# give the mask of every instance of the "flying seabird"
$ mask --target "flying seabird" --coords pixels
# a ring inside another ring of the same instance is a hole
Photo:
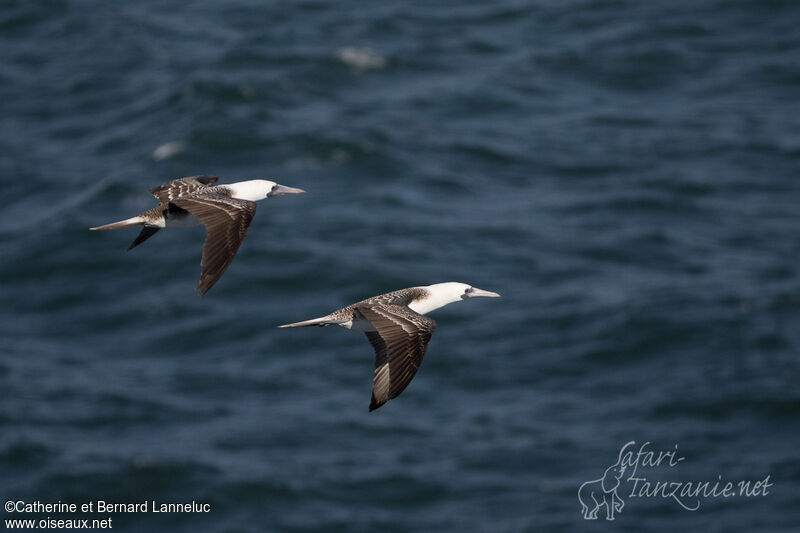
[[[364,331],[376,354],[372,396],[369,408],[370,412],[402,393],[419,368],[436,325],[434,320],[423,315],[448,304],[474,297],[500,297],[497,293],[475,288],[463,283],[447,282],[424,286],[406,288],[366,299],[319,318],[278,326],[282,328],[292,327],[338,325],[353,330]]]
[[[204,224],[207,231],[201,262],[201,274],[197,288],[200,295],[205,294],[220,278],[234,257],[255,214],[258,200],[284,194],[305,193],[302,189],[289,187],[267,180],[251,180],[215,186],[218,176],[204,175],[180,178],[163,184],[149,190],[159,200],[160,205],[131,218],[117,222],[90,228],[90,230],[104,230],[139,225],[145,226],[127,250],[133,249],[164,227],[187,227]]]

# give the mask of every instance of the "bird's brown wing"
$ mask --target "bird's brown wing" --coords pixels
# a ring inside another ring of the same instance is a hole
[[[356,308],[375,328],[377,332],[366,332],[367,337],[376,353],[372,396],[369,411],[376,409],[391,399],[397,397],[411,381],[419,368],[436,325],[434,320],[418,313],[403,305],[376,305],[372,306],[360,306]]]
[[[197,289],[200,295],[205,294],[220,278],[233,259],[245,236],[256,210],[256,202],[233,198],[224,194],[200,192],[187,197],[176,198],[172,203],[196,216],[206,227],[207,231],[201,263],[202,270]]]
[[[201,175],[181,178],[173,180],[149,190],[163,205],[179,197],[191,194],[197,192],[201,189],[212,186],[217,182],[218,177],[213,175]]]

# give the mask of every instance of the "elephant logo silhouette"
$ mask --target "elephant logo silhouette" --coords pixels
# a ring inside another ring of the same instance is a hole
[[[625,502],[616,493],[625,470],[625,465],[621,464],[621,458],[617,463],[609,467],[601,478],[583,483],[578,489],[578,498],[582,508],[583,518],[587,520],[596,520],[601,509],[605,506],[606,520],[614,520],[615,514],[621,512]]]

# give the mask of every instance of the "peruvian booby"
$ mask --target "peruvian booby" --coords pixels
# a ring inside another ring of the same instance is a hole
[[[90,228],[90,230],[105,230],[140,225],[145,226],[127,250],[133,249],[164,227],[188,227],[203,224],[207,231],[201,262],[201,274],[197,288],[200,295],[205,294],[220,278],[233,259],[255,214],[256,201],[279,195],[305,193],[302,189],[289,187],[267,180],[251,180],[216,186],[218,176],[204,175],[180,178],[163,184],[149,190],[161,202],[158,206],[129,219]]]
[[[375,365],[372,395],[369,410],[373,411],[388,401],[400,395],[412,379],[419,368],[436,325],[434,320],[423,315],[451,303],[475,297],[500,297],[497,293],[475,288],[463,283],[448,282],[424,286],[412,287],[368,298],[319,318],[279,326],[280,328],[295,327],[337,325],[353,330],[364,331],[375,352]]]

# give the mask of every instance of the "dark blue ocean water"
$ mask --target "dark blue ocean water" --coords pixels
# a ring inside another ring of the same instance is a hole
[[[4,0],[0,5],[0,340],[0,498],[29,502],[199,502],[211,504],[209,513],[5,513],[3,518],[111,518],[114,531],[238,532],[275,531],[439,532],[606,531],[798,531],[800,513],[800,3],[789,1],[522,1],[366,4],[357,2]],[[309,190],[308,194],[264,200],[234,263],[206,297],[195,295],[203,228],[162,232],[137,249],[125,252],[137,230],[91,233],[87,227],[125,218],[155,205],[146,189],[178,176],[217,173],[223,182],[262,177]],[[319,316],[357,300],[399,288],[453,280],[500,292],[504,298],[454,304],[432,314],[439,324],[419,374],[400,398],[369,414],[373,353],[364,336],[337,328],[275,329],[281,323]],[[630,497],[639,482],[624,474],[617,493],[626,506],[613,520],[584,521],[577,492],[583,482],[600,478],[630,441],[684,457],[676,466],[639,466],[637,477],[679,483],[770,479],[767,495],[702,498],[696,511],[688,511],[670,497]]]

